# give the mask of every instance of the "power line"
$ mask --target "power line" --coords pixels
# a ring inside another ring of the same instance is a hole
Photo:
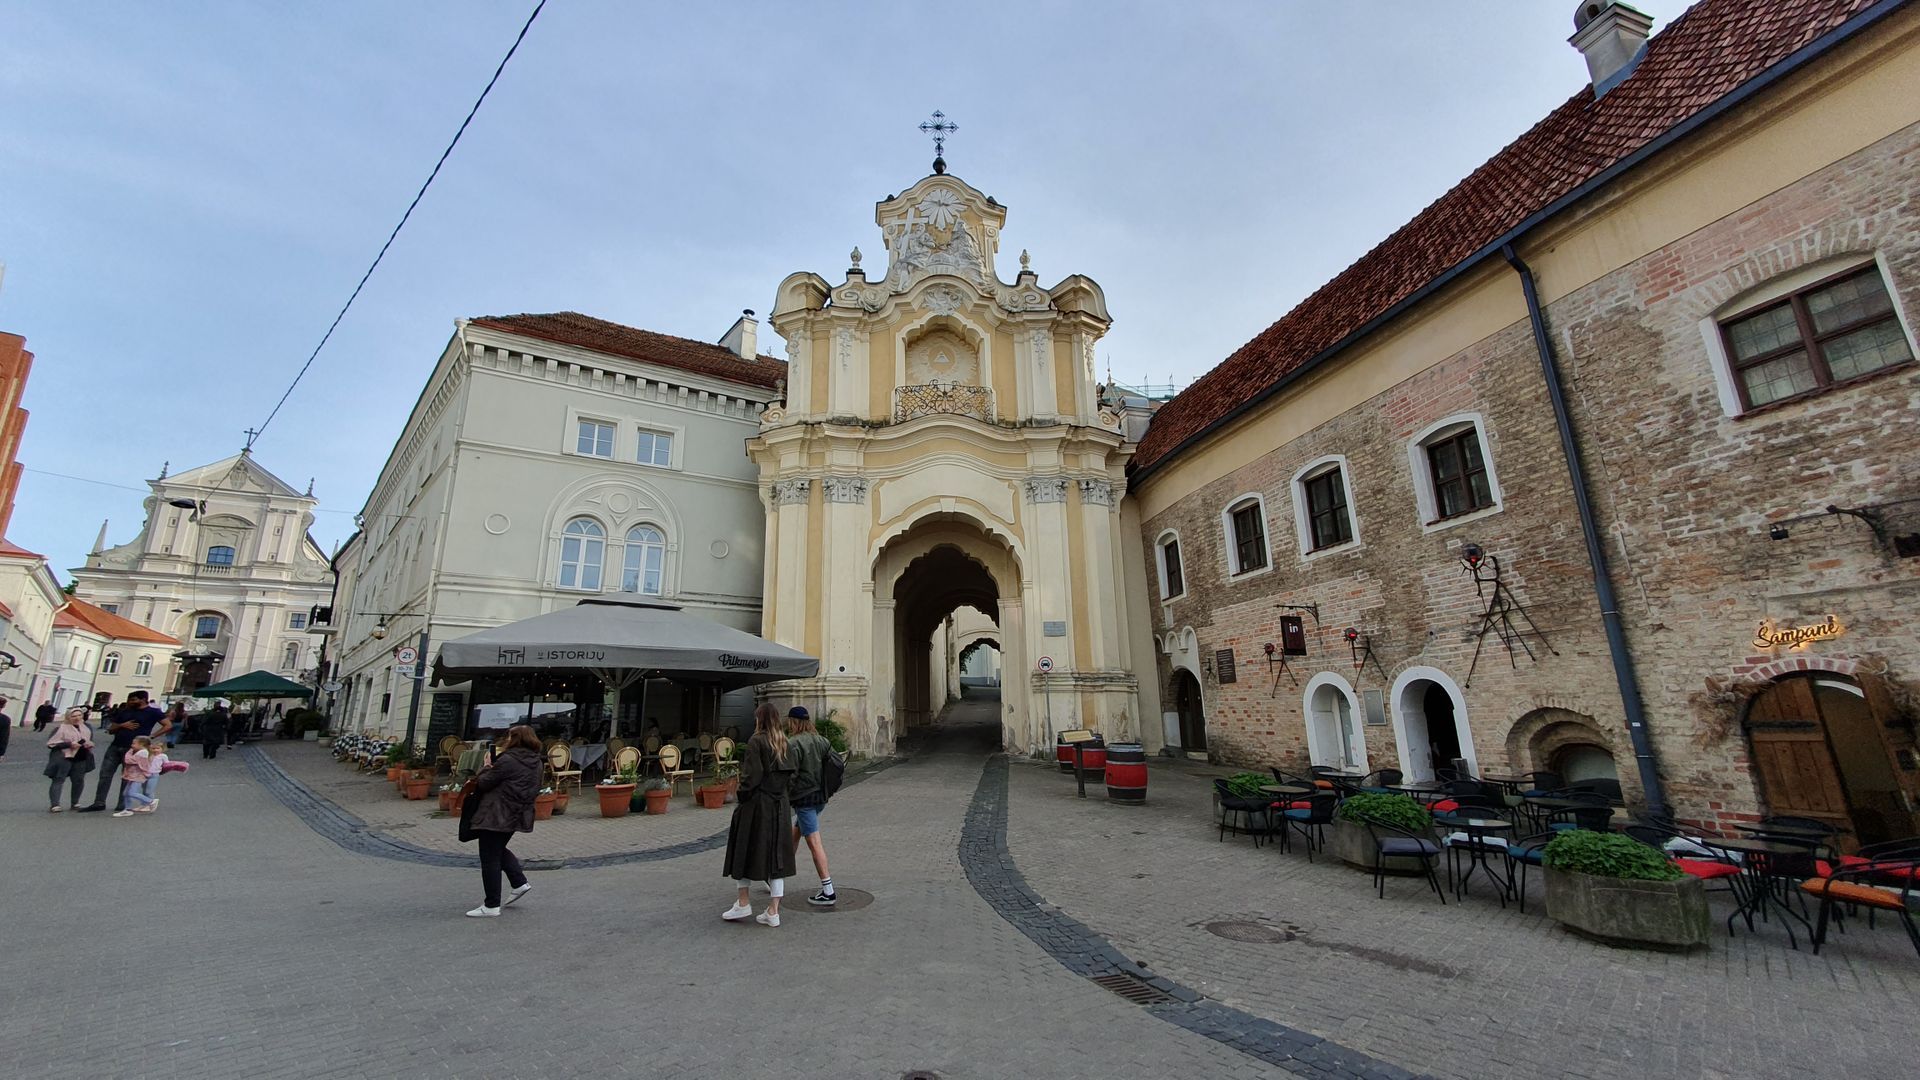
[[[150,488],[138,487],[31,467],[21,466],[25,472],[137,493],[144,495],[152,494]],[[315,506],[311,510],[316,513],[351,515],[356,512],[350,510],[332,509]]]
[[[539,0],[499,64],[419,190],[317,345],[265,420],[258,427],[247,433],[247,445],[249,450],[269,426],[329,340],[406,223],[466,130],[543,8],[546,0]]]

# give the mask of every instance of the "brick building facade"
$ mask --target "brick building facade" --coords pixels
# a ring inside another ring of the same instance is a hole
[[[1644,805],[1619,671],[1608,647],[1580,515],[1519,275],[1501,249],[1531,265],[1620,614],[1663,798],[1678,817],[1724,827],[1769,812],[1821,816],[1863,840],[1914,833],[1916,636],[1920,573],[1920,380],[1912,332],[1920,296],[1920,13],[1911,5],[1816,0],[1761,6],[1705,0],[1648,44],[1622,76],[1574,99],[1160,412],[1141,444],[1133,472],[1167,708],[1192,714],[1168,725],[1169,738],[1235,764],[1396,769],[1418,778],[1452,767],[1619,779],[1629,805]],[[1306,655],[1285,656],[1282,616],[1302,617]],[[1756,640],[1820,626],[1808,642]]]

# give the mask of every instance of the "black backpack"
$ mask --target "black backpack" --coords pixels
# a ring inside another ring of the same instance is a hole
[[[846,762],[843,756],[830,747],[823,755],[821,773],[821,790],[820,795],[823,801],[830,798],[841,788],[846,770]]]

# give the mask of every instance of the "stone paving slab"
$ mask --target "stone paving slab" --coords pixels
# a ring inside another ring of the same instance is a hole
[[[1572,935],[1546,919],[1535,873],[1528,915],[1501,906],[1485,889],[1442,907],[1420,879],[1389,880],[1386,899],[1375,899],[1369,874],[1268,846],[1255,851],[1245,837],[1219,842],[1211,818],[1210,770],[1155,761],[1144,808],[1074,797],[1072,781],[1048,765],[1016,764],[1010,772],[1008,851],[1033,891],[1155,972],[1229,1006],[1322,1036],[1400,1066],[1461,1078],[1568,1076],[1591,1077],[1906,1076],[1920,1046],[1911,1018],[1920,966],[1898,927],[1854,925],[1815,958],[1805,944],[1794,953],[1777,927],[1715,940],[1707,951],[1678,955],[1611,948]],[[1249,922],[1275,929],[1273,945],[1224,940],[1204,928],[1220,919]]]

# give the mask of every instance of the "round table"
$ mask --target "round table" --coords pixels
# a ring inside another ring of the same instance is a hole
[[[1769,909],[1801,922],[1811,937],[1812,929],[1805,918],[1788,906],[1783,892],[1815,873],[1812,848],[1805,843],[1784,842],[1757,838],[1702,838],[1699,842],[1708,848],[1740,855],[1741,874],[1734,878],[1738,903],[1726,921],[1730,935],[1735,917],[1744,919],[1751,933],[1756,915],[1767,922]],[[1797,941],[1789,924],[1783,919],[1791,947],[1797,951]],[[1782,883],[1782,895],[1775,895],[1776,883]]]
[[[1433,815],[1436,824],[1445,829],[1463,832],[1469,836],[1469,843],[1462,845],[1448,844],[1450,879],[1455,873],[1458,852],[1465,848],[1469,857],[1469,864],[1465,872],[1459,875],[1454,884],[1456,899],[1463,897],[1469,880],[1476,870],[1481,870],[1500,887],[1499,899],[1503,908],[1512,890],[1512,875],[1495,870],[1486,858],[1487,846],[1485,838],[1490,834],[1513,830],[1513,823],[1501,818],[1467,817],[1443,813]]]

